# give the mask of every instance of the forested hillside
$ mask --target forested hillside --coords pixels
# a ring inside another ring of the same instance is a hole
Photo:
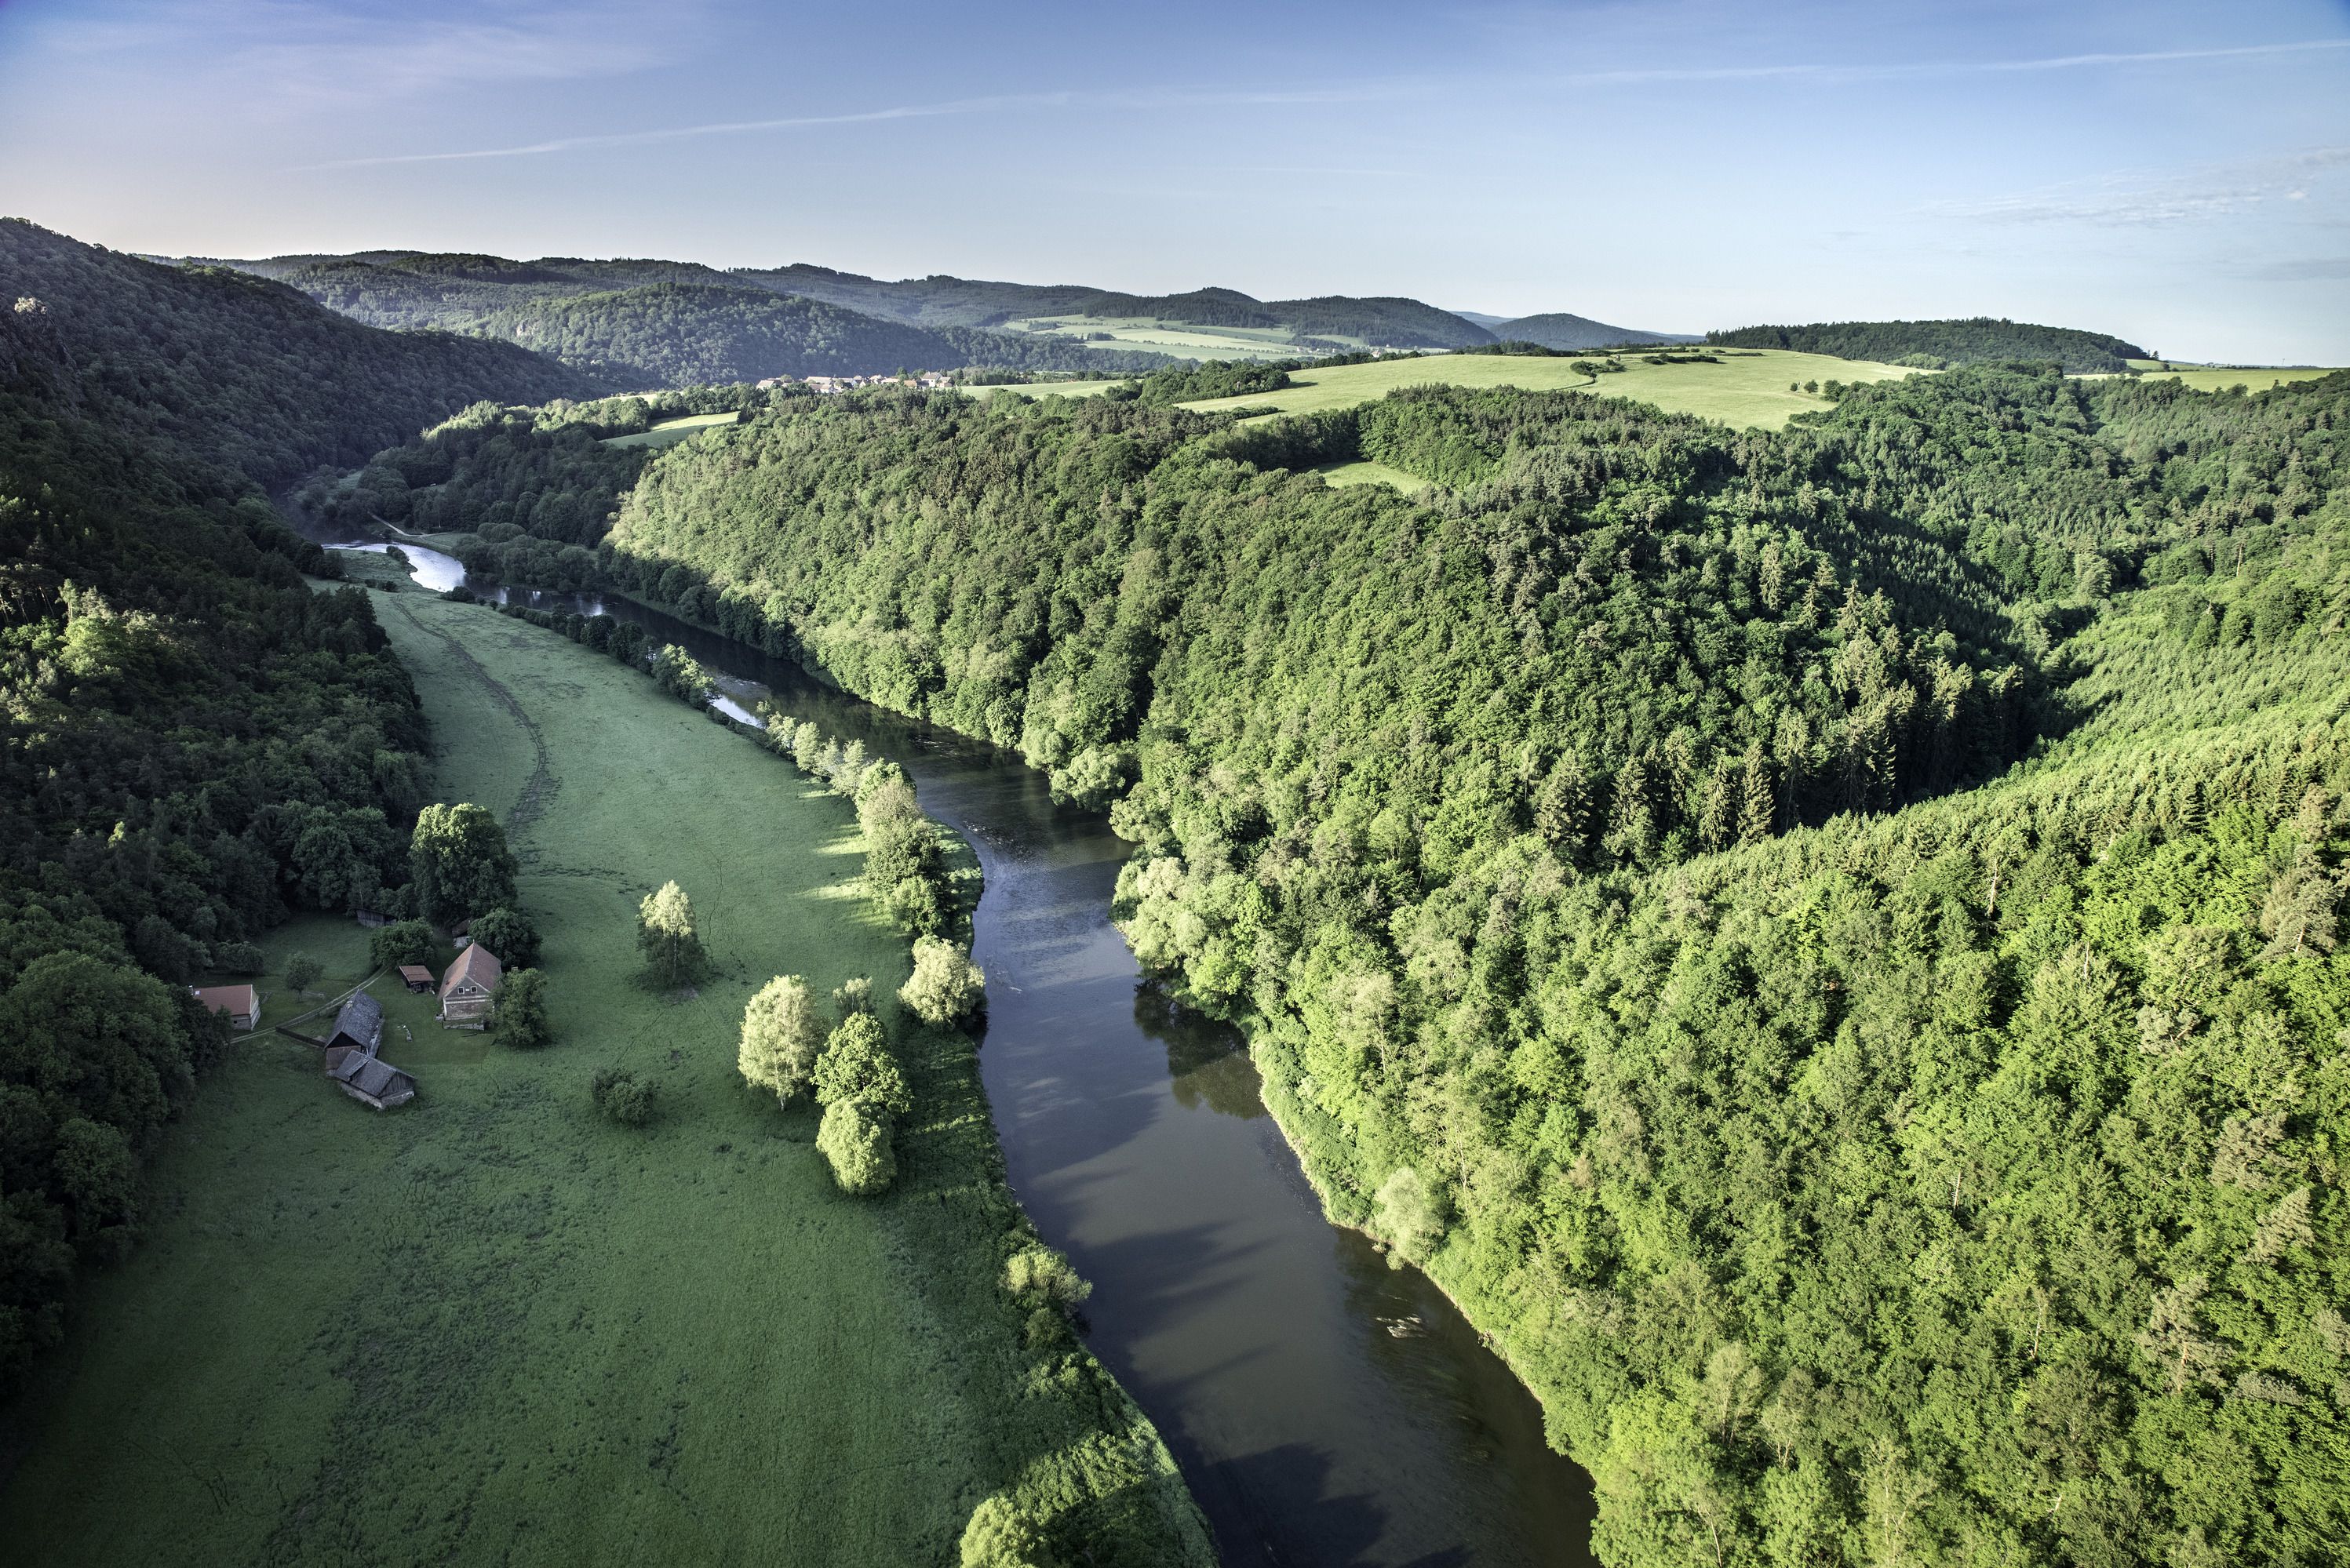
[[[227,1036],[179,984],[202,971],[259,971],[253,939],[295,907],[347,911],[406,877],[405,826],[420,798],[426,733],[413,691],[358,588],[313,595],[301,574],[328,570],[322,552],[285,528],[252,481],[278,481],[413,428],[454,391],[515,396],[571,380],[559,366],[498,346],[396,337],[351,326],[277,286],[222,275],[192,275],[83,248],[15,223],[0,228],[14,286],[35,296],[0,318],[0,1386],[59,1335],[65,1289],[77,1262],[119,1257],[140,1231],[139,1165]]]
[[[1606,1562],[2331,1563],[2349,1524],[2350,1291],[2338,1150],[2350,1113],[2350,961],[2337,946],[2350,758],[2350,516],[2344,502],[2350,375],[2249,397],[1982,369],[1870,385],[1778,435],[1744,434],[1586,395],[1417,390],[1356,410],[1252,427],[1135,403],[885,398],[786,405],[652,461],[597,553],[606,580],[747,640],[805,659],[869,698],[1018,747],[1144,846],[1120,883],[1136,950],[1198,1004],[1249,1022],[1273,1100],[1336,1210],[1428,1266],[1500,1342],[1600,1487]],[[1360,456],[1438,482],[1421,502],[1299,471]]]
[[[1984,317],[1948,320],[1832,323],[1785,327],[1766,326],[1708,332],[1704,341],[1719,346],[1799,350],[1852,359],[1918,366],[1929,369],[2024,361],[2057,362],[2070,373],[2120,372],[2128,369],[2128,360],[2151,358],[2147,350],[2110,335]]]
[[[525,404],[594,391],[593,379],[525,348],[435,332],[388,335],[356,326],[279,285],[228,270],[165,265],[87,245],[18,219],[0,219],[0,275],[14,308],[16,350],[51,364],[49,395],[120,432],[150,440],[275,488],[323,463],[348,467],[479,400]]]

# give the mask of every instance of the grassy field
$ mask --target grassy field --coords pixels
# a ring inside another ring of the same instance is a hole
[[[1916,373],[1901,368],[1787,351],[1768,350],[1729,353],[1714,363],[1646,364],[1638,354],[1624,355],[1625,371],[1603,376],[1596,384],[1571,369],[1571,358],[1506,356],[1451,355],[1393,358],[1292,373],[1295,385],[1279,391],[1186,405],[1205,410],[1260,406],[1295,413],[1346,407],[1376,400],[1402,386],[1440,384],[1483,388],[1507,386],[1528,389],[1580,389],[1644,401],[1669,411],[1687,412],[1740,428],[1778,429],[1795,414],[1829,406],[1822,399],[1786,389],[1807,380],[1873,381]]]
[[[2174,379],[2200,391],[2216,391],[2240,386],[2250,391],[2268,390],[2271,387],[2323,378],[2335,372],[2331,368],[2256,369],[2201,367],[2145,373],[2143,379]]]
[[[1090,345],[1104,349],[1128,348],[1153,350],[1193,358],[1289,358],[1301,354],[1286,328],[1224,328],[1191,324],[1170,323],[1150,318],[1064,317],[1033,318],[1019,325],[1055,336],[1083,339],[1095,332],[1107,332],[1114,340]]]
[[[1385,484],[1406,494],[1414,494],[1430,488],[1430,482],[1383,463],[1366,460],[1331,465],[1316,470],[1327,483],[1339,487],[1366,484]]]
[[[956,1033],[903,1036],[919,1106],[899,1132],[900,1183],[878,1201],[839,1196],[813,1146],[814,1118],[743,1091],[733,1067],[742,1003],[772,973],[800,972],[821,992],[862,973],[886,996],[908,971],[907,949],[853,887],[860,852],[847,804],[807,790],[792,769],[606,659],[494,611],[413,593],[380,597],[377,608],[424,695],[440,746],[440,793],[494,807],[521,857],[523,899],[544,929],[556,1043],[529,1054],[432,1024],[431,1000],[376,981],[391,1021],[384,1054],[419,1077],[418,1101],[384,1116],[337,1094],[307,1047],[267,1033],[239,1044],[153,1161],[147,1242],[78,1302],[68,1346],[8,1419],[26,1456],[0,1496],[0,1536],[12,1563],[941,1563],[981,1499],[1012,1490],[1102,1563],[1206,1563],[1206,1538],[1158,1437],[1087,1355],[1022,1348],[1020,1315],[995,1282],[1025,1225],[1006,1189],[969,1040]],[[671,876],[693,897],[720,971],[693,995],[661,995],[639,982],[632,937],[638,899]],[[300,1011],[280,978],[291,952],[319,958],[336,992],[367,972],[364,932],[318,918],[271,936],[268,1019]],[[630,1066],[660,1085],[660,1116],[643,1131],[609,1126],[590,1110],[588,1077],[608,1064]]]
[[[741,416],[734,410],[716,413],[687,416],[661,421],[644,431],[605,439],[603,444],[617,447],[665,447],[712,426],[737,423]]]

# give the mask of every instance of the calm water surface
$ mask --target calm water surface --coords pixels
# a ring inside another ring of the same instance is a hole
[[[1099,814],[1054,805],[1043,777],[1008,753],[881,711],[819,684],[802,670],[630,603],[534,595],[534,603],[632,619],[682,645],[725,680],[719,706],[743,719],[761,697],[906,765],[926,810],[966,834],[986,869],[973,954],[989,974],[990,1013],[979,1059],[1014,1187],[1041,1231],[1094,1282],[1089,1343],[1160,1427],[1232,1565],[1591,1564],[1589,1480],[1544,1444],[1538,1407],[1433,1285],[1415,1270],[1392,1270],[1359,1234],[1331,1226],[1260,1098],[1257,1075],[1236,1031],[1178,1009],[1139,978],[1133,956],[1108,919],[1113,882],[1131,849]],[[445,555],[403,545],[421,582],[453,587],[463,568]]]

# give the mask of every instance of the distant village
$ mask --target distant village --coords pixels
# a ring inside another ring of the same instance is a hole
[[[954,384],[952,377],[944,372],[927,371],[913,375],[891,375],[811,376],[801,378],[780,376],[761,379],[755,385],[761,389],[795,385],[802,386],[820,394],[834,394],[868,386],[897,385],[917,386],[928,389],[947,389]]]

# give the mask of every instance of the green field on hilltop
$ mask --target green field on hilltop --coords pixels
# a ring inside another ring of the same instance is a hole
[[[1741,428],[1779,429],[1794,414],[1830,406],[1819,397],[1787,390],[1790,384],[1814,380],[1873,381],[1915,373],[1901,368],[1787,351],[1738,351],[1713,361],[1648,365],[1638,352],[1620,356],[1625,371],[1600,377],[1597,383],[1572,369],[1577,358],[1487,355],[1447,355],[1386,358],[1365,363],[1296,371],[1289,389],[1185,405],[1204,410],[1265,406],[1284,412],[1309,412],[1369,402],[1399,387],[1440,384],[1478,388],[1512,387],[1532,390],[1577,388],[1643,401],[1669,411],[1690,413]]]
[[[615,447],[665,447],[711,426],[736,423],[741,416],[735,410],[719,412],[685,416],[659,422],[647,431],[606,439],[603,444]]]
[[[488,805],[508,825],[526,908],[542,927],[556,1042],[528,1054],[432,1023],[432,1001],[376,980],[389,1013],[384,1056],[420,1080],[414,1105],[380,1115],[335,1092],[308,1048],[266,1032],[240,1044],[167,1133],[151,1168],[145,1243],[80,1294],[72,1335],[0,1437],[26,1456],[0,1497],[0,1537],[26,1564],[760,1562],[942,1563],[978,1502],[1005,1490],[1045,1515],[1076,1561],[1206,1563],[1206,1537],[1157,1434],[1082,1351],[1022,1348],[1022,1315],[996,1282],[1024,1223],[1008,1191],[967,1037],[899,1030],[918,1103],[899,1131],[899,1185],[873,1201],[837,1193],[814,1145],[815,1117],[743,1090],[733,1066],[743,1003],[771,974],[798,972],[821,994],[860,973],[889,997],[910,969],[906,945],[858,890],[861,846],[850,805],[605,657],[490,609],[411,592],[373,601],[432,719],[440,795]],[[697,992],[666,996],[639,982],[637,902],[673,877],[692,898],[718,970]],[[364,931],[317,916],[278,929],[266,942],[270,1022],[302,1011],[281,975],[297,950],[322,961],[321,1001],[368,973]],[[621,1064],[659,1084],[659,1118],[642,1131],[608,1125],[590,1109],[589,1078]]]
[[[2335,372],[2330,368],[2228,368],[2202,367],[2144,372],[2142,379],[2149,380],[2175,380],[2200,391],[2223,390],[2241,386],[2248,391],[2261,391],[2277,386],[2320,379]]]

